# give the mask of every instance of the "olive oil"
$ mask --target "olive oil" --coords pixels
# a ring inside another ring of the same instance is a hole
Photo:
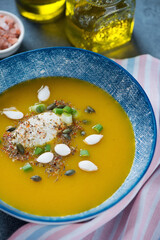
[[[113,49],[131,40],[133,30],[134,22],[134,17],[135,1],[130,0],[126,1],[122,0],[111,1],[105,0],[101,1],[97,0],[76,0],[66,0],[66,15],[67,19],[66,32],[68,38],[73,45],[77,47],[86,49],[91,50],[95,52],[101,52]]]
[[[55,20],[61,16],[63,14],[65,6],[65,0],[44,0],[16,0],[16,2],[18,9],[22,16],[23,16],[31,20],[38,22],[48,22],[54,20]]]

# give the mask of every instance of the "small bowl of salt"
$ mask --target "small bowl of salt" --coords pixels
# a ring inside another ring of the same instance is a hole
[[[19,48],[23,40],[24,36],[24,27],[22,21],[15,15],[9,12],[5,11],[0,11],[0,59],[7,57],[15,53]]]

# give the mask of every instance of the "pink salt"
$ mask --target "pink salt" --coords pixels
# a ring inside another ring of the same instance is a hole
[[[12,17],[2,14],[0,14],[0,50],[3,50],[8,48],[13,45],[17,42],[21,32],[19,27],[18,25]]]

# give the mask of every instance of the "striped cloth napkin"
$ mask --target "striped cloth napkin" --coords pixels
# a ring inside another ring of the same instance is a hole
[[[141,181],[138,184],[128,195],[117,204],[110,209],[96,217],[96,218],[84,223],[71,224],[60,226],[40,225],[29,223],[17,230],[8,240],[76,240],[82,239],[85,240],[156,240],[160,239],[160,169],[159,165],[160,161],[160,138],[159,134],[160,116],[160,60],[156,59],[149,55],[144,55],[133,58],[120,60],[114,60],[121,65],[133,75],[145,90],[152,104],[155,114],[157,123],[158,137],[155,154],[152,162],[148,170]]]

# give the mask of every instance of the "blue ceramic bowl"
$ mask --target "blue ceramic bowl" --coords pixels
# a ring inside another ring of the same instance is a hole
[[[9,214],[26,221],[51,224],[58,224],[82,221],[92,218],[115,205],[133,189],[145,174],[152,160],[155,148],[157,132],[155,118],[152,107],[144,91],[135,79],[125,70],[120,66],[111,60],[103,56],[89,51],[73,48],[58,47],[56,48],[52,48],[40,49],[19,54],[4,60],[0,61],[0,93],[1,93],[8,88],[18,83],[31,79],[50,76],[63,76],[82,79],[98,86],[113,96],[121,105],[126,112],[132,123],[134,131],[136,143],[136,151],[134,161],[130,173],[121,187],[108,199],[103,203],[95,208],[86,211],[79,214],[62,217],[45,217],[28,214],[12,207],[0,200],[0,208]]]

